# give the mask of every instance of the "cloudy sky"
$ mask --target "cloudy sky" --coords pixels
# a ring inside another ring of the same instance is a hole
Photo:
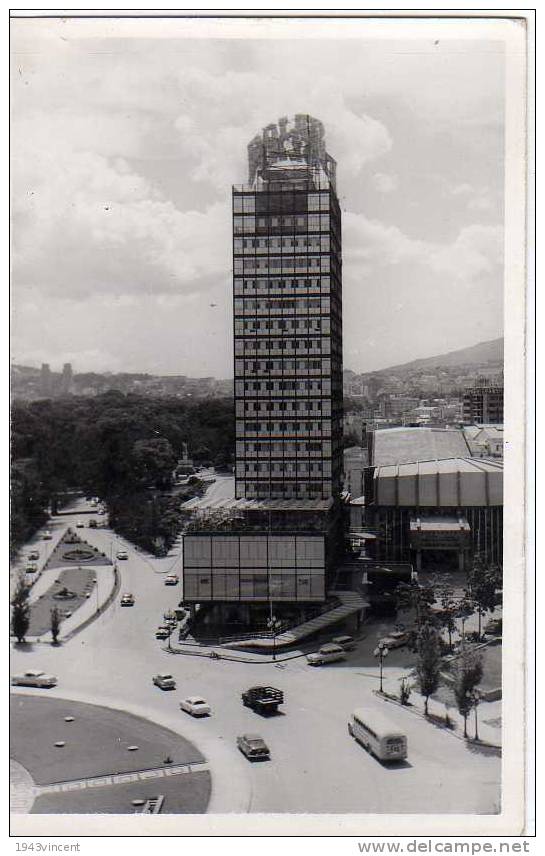
[[[368,38],[365,22],[347,38],[331,37],[327,28],[304,39],[297,21],[273,38],[222,36],[221,28],[199,39],[173,26],[159,34],[143,20],[130,31],[112,22],[17,20],[12,29],[12,359],[26,365],[73,363],[74,371],[125,371],[229,377],[232,370],[230,185],[247,180],[246,144],[263,126],[283,115],[307,111],[325,122],[327,147],[338,163],[338,189],[343,215],[344,367],[363,372],[474,344],[503,334],[503,48],[500,40],[449,38],[448,29],[411,31],[411,38]]]

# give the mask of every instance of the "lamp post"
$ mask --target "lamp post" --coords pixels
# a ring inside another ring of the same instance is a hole
[[[276,659],[276,635],[277,631],[281,625],[280,620],[276,618],[273,614],[273,609],[272,598],[270,601],[270,616],[267,622],[267,628],[272,632],[273,636],[273,661],[277,660]]]
[[[379,657],[380,667],[380,687],[379,691],[382,695],[383,691],[383,661],[385,657],[389,654],[389,650],[384,642],[379,642],[377,648],[373,651],[375,657]]]

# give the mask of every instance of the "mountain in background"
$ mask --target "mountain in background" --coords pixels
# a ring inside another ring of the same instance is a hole
[[[402,364],[392,366],[371,372],[353,372],[348,369],[346,373],[353,375],[374,375],[398,373],[402,373],[435,368],[481,368],[487,364],[494,367],[503,364],[504,356],[504,340],[502,336],[501,338],[479,343],[473,346],[425,358],[421,358]]]

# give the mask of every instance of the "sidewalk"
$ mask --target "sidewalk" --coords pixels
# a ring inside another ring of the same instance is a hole
[[[477,708],[479,741],[473,744],[473,740],[475,724],[474,711],[472,710],[467,721],[468,742],[476,746],[480,745],[501,748],[502,740],[501,718],[502,714],[502,701],[498,700],[493,702],[481,702]],[[412,688],[408,706],[402,706],[399,701],[399,693],[401,678],[408,677],[406,670],[396,670],[396,674],[390,674],[386,668],[384,672],[383,685],[384,693],[394,698],[385,698],[385,704],[397,705],[399,709],[406,711],[408,716],[418,716],[425,718],[424,713],[425,699],[414,686],[414,678],[407,678]],[[463,733],[463,718],[456,708],[454,702],[446,707],[445,703],[436,698],[430,697],[428,704],[430,727],[441,727],[449,731],[457,739],[464,740]],[[454,727],[448,728],[444,723],[447,710],[449,718]]]

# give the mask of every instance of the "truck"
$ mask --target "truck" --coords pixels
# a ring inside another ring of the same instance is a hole
[[[284,695],[282,691],[270,686],[255,686],[242,693],[242,701],[245,706],[252,708],[255,712],[263,714],[276,713],[279,705],[283,703],[284,699]]]

